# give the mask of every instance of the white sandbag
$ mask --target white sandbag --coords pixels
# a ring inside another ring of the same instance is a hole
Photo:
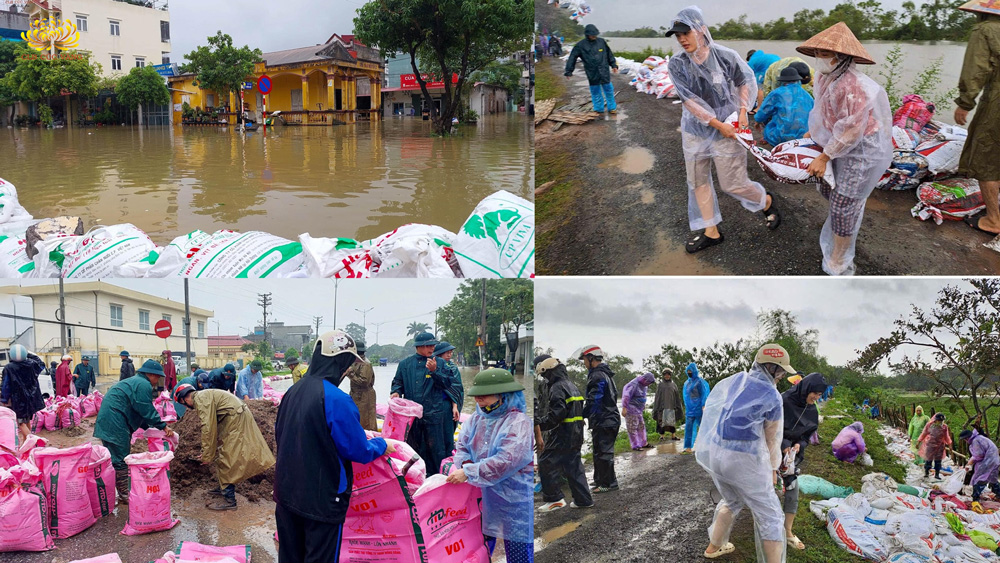
[[[979,548],[970,542],[964,542],[957,545],[943,545],[935,551],[935,555],[940,563],[989,563],[997,561],[996,556],[990,552]]]
[[[842,499],[828,499],[826,500],[816,500],[810,501],[809,506],[811,512],[821,521],[827,521],[827,514],[830,509],[838,507]]]
[[[864,518],[867,523],[880,527],[885,525],[891,515],[889,510],[872,508],[868,515]]]
[[[14,185],[0,178],[0,225],[30,222],[33,218],[19,202],[16,189]]]
[[[861,458],[861,460],[860,460],[862,464],[869,467],[873,466],[873,460],[869,454],[865,453]]]
[[[841,504],[844,507],[848,507],[863,519],[871,513],[872,509],[867,498],[862,493],[853,493],[844,498]]]
[[[282,278],[294,273],[305,264],[301,243],[288,240],[265,232],[251,231],[244,233],[222,230],[211,235],[198,231],[176,238],[161,254],[146,277],[236,278]]]
[[[960,158],[964,147],[964,140],[942,140],[932,139],[921,143],[915,148],[916,152],[925,157],[928,164],[928,170],[933,174],[952,174],[957,172]]]
[[[454,250],[464,276],[468,278],[528,278],[534,276],[535,232],[535,212],[533,203],[509,192],[501,191],[489,196],[480,202],[460,230],[454,245]]]
[[[899,551],[891,554],[887,560],[888,563],[934,563],[934,558],[903,551]]]
[[[332,278],[369,278],[373,276],[371,270],[373,263],[369,250],[361,247],[360,243],[353,239],[341,238],[314,238],[306,233],[299,236],[303,251],[304,264],[311,277]]]
[[[885,525],[885,530],[888,535],[896,535],[900,533],[914,535],[922,537],[930,537],[935,535],[935,524],[933,514],[927,512],[915,511],[911,511],[906,513],[890,515]]]
[[[888,549],[875,536],[863,520],[852,510],[838,507],[829,510],[827,514],[827,525],[828,531],[837,545],[849,552],[862,557],[876,561],[884,561],[888,556]]]
[[[55,236],[36,243],[37,253],[34,258],[34,271],[29,277],[101,278],[108,277],[144,277],[158,256],[159,248],[142,230],[130,224],[96,227],[82,236],[70,235]]]
[[[449,259],[458,267],[452,249],[457,239],[456,235],[438,226],[415,224],[408,224],[371,242],[371,250],[376,277],[395,278],[452,278],[457,277]]]
[[[950,495],[955,495],[959,493],[964,486],[964,482],[966,474],[966,470],[962,468],[955,471],[946,481],[939,486],[941,490]]]
[[[27,257],[25,241],[23,237],[20,238],[12,236],[0,235],[0,278],[19,278],[28,276],[34,271],[35,262]]]
[[[884,473],[879,472],[868,474],[862,477],[862,483],[861,492],[871,499],[876,493],[876,491],[883,491],[887,493],[891,493],[895,491],[898,485],[894,479]]]
[[[780,182],[792,184],[814,184],[823,182],[835,188],[835,180],[831,161],[827,161],[825,170],[822,180],[810,175],[807,170],[813,160],[822,154],[823,149],[810,139],[796,139],[777,145],[770,151],[755,145],[747,148],[767,175]]]

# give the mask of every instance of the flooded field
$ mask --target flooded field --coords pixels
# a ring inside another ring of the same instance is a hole
[[[407,117],[338,127],[279,127],[242,136],[231,128],[192,127],[1,130],[0,154],[11,155],[0,168],[0,176],[17,186],[21,203],[35,216],[78,215],[86,226],[131,222],[148,232],[159,244],[194,230],[262,230],[293,239],[306,231],[315,236],[338,236],[369,239],[409,222],[435,224],[456,232],[477,203],[489,194],[503,189],[531,199],[534,180],[530,120],[514,114],[482,118],[477,125],[461,126],[459,134],[450,138],[432,137],[429,122]]]

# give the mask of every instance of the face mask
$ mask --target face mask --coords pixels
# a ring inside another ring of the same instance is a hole
[[[814,57],[814,66],[819,73],[824,74],[828,74],[832,72],[836,67],[839,61],[833,60]]]
[[[500,399],[493,404],[483,407],[479,407],[486,413],[490,413],[494,411],[502,405],[503,401],[504,400]]]

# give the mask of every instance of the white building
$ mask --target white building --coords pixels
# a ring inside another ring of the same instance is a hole
[[[165,348],[175,352],[185,350],[184,303],[127,289],[98,281],[78,283],[66,283],[64,287],[68,348],[75,361],[85,355],[92,358],[91,365],[97,364],[98,375],[117,374],[120,368],[119,354],[123,350],[128,350],[137,368],[147,359],[159,357]],[[3,293],[30,297],[32,301],[31,317],[37,319],[31,328],[31,339],[27,341],[22,337],[18,341],[27,346],[47,362],[58,359],[62,355],[59,323],[41,322],[56,319],[59,308],[59,293],[57,285],[23,287],[4,287]],[[197,362],[208,355],[207,324],[214,315],[213,311],[192,306],[190,310],[191,320],[191,346]],[[159,338],[153,331],[155,324],[162,319],[170,321],[174,333],[167,339]],[[28,316],[19,310],[20,315]]]
[[[90,54],[92,59],[102,66],[102,74],[108,76],[127,73],[132,67],[170,63],[170,23],[166,0],[32,0],[26,9],[31,18],[41,17],[47,20],[50,14],[58,21],[71,21],[76,25],[79,35],[77,50]]]
[[[508,110],[508,101],[509,95],[507,90],[499,86],[480,82],[474,85],[469,98],[469,107],[481,117],[493,114],[504,113]]]

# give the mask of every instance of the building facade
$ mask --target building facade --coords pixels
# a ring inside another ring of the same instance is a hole
[[[243,97],[244,107],[258,122],[262,120],[265,100],[258,87],[258,79],[266,74],[271,80],[272,88],[266,99],[266,109],[269,115],[279,110],[283,123],[291,125],[331,125],[378,119],[385,64],[379,51],[357,42],[352,35],[334,34],[324,44],[262,54],[263,61],[256,65],[252,76],[247,76]],[[192,73],[168,78],[172,94],[174,122],[181,123],[183,104],[202,109],[226,107],[225,115],[230,124],[235,124],[240,104],[239,95],[232,93],[220,93],[202,89],[195,85],[196,78]]]
[[[284,352],[289,348],[300,350],[315,337],[312,326],[306,325],[285,325],[284,322],[277,321],[268,323],[267,328],[267,338],[275,352]],[[254,330],[254,334],[244,337],[247,341],[258,342],[264,339],[264,325],[257,325]]]
[[[242,350],[242,346],[252,342],[237,335],[208,336],[208,357],[213,360],[212,364],[239,363],[249,361],[253,355]],[[202,362],[201,367],[206,367]],[[220,365],[214,365],[214,367],[220,367]]]
[[[170,300],[97,281],[80,283],[67,283],[64,288],[65,298],[67,341],[69,352],[77,360],[84,355],[91,357],[99,375],[117,374],[120,368],[119,353],[127,349],[137,367],[146,359],[158,359],[163,349],[185,351],[184,303]],[[59,308],[58,286],[5,287],[5,293],[30,297],[32,301],[32,317],[36,319],[56,319]],[[35,321],[32,331],[34,338],[34,351],[47,362],[60,359],[62,353],[59,323]],[[208,322],[214,315],[213,311],[192,306],[190,310],[191,320],[191,348],[197,360],[208,357],[208,340],[206,333]],[[152,330],[159,320],[167,320],[173,325],[173,334],[167,339],[159,338]]]

